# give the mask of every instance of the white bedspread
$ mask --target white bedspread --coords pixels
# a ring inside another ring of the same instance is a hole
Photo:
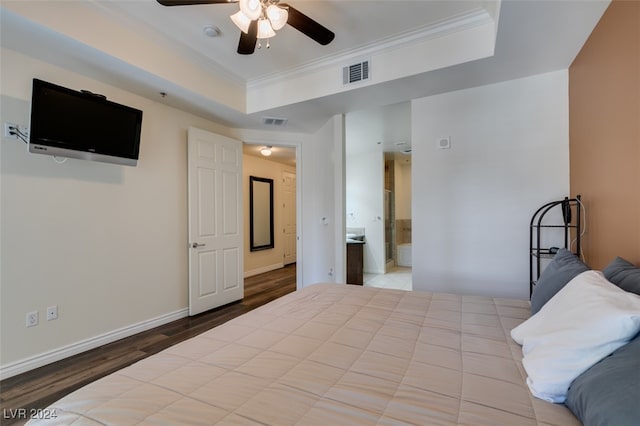
[[[532,397],[527,388],[521,362],[522,350],[509,336],[510,330],[529,316],[529,305],[527,301],[368,288],[347,285],[319,284],[288,295],[229,322],[88,385],[48,407],[57,417],[48,423],[129,425],[138,424],[194,425],[200,424],[243,425],[493,425],[580,425],[578,421],[566,407],[545,402]]]

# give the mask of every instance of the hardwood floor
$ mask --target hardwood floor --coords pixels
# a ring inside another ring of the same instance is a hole
[[[15,424],[20,421],[11,418],[15,410],[23,408],[27,410],[43,408],[69,393],[108,374],[149,356],[177,343],[201,333],[286,294],[296,290],[296,265],[292,264],[278,270],[258,275],[245,279],[245,294],[243,300],[191,317],[187,317],[42,367],[4,380],[0,382],[0,423],[4,425]]]

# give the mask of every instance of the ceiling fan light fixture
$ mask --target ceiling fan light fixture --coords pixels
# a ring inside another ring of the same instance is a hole
[[[266,14],[271,23],[273,30],[277,31],[281,29],[286,25],[288,17],[288,13],[287,9],[278,6],[274,4],[272,4],[266,8]]]
[[[241,31],[240,38],[238,44],[237,53],[241,55],[248,55],[253,54],[256,48],[260,48],[262,40],[267,39],[266,47],[269,48],[269,39],[275,36],[278,31],[288,24],[322,46],[332,43],[336,35],[330,30],[292,6],[279,2],[283,0],[155,0],[163,6],[179,6],[213,4],[239,3],[240,11],[233,14],[229,17]],[[222,35],[221,31],[214,27],[205,29],[205,34],[211,37]]]
[[[252,20],[248,17],[240,10],[238,12],[230,16],[230,17],[233,22],[240,30],[246,34],[248,33],[249,27],[250,24]]]
[[[274,37],[276,34],[271,25],[270,21],[267,19],[261,19],[259,20],[258,21],[258,31],[257,38],[260,39],[266,39]]]
[[[256,20],[261,17],[262,11],[262,4],[260,0],[240,0],[239,3],[240,10],[244,13],[243,14],[251,20]]]

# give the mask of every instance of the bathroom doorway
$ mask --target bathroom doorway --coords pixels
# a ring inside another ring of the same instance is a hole
[[[365,281],[374,286],[378,286],[407,289],[411,290],[412,246],[411,190],[411,159],[410,150],[385,153],[385,183],[384,192],[385,214],[385,254],[386,258],[385,273],[381,277],[373,274],[369,277],[365,277]]]
[[[361,230],[364,237],[364,286],[406,289],[412,290],[411,249],[411,155],[410,128],[411,107],[408,102],[349,113],[345,117],[346,204],[345,221],[348,233],[350,228]]]
[[[388,288],[404,290],[412,290],[412,250],[411,187],[411,157],[410,152],[399,153],[395,152],[385,153],[384,183],[385,265],[384,273],[364,273],[364,285],[369,287]]]

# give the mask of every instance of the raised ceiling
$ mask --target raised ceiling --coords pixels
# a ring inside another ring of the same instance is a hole
[[[239,32],[228,17],[237,10],[237,4],[162,7],[155,0],[73,1],[3,0],[0,8],[1,42],[4,47],[21,52],[232,127],[313,132],[333,115],[400,102],[433,94],[568,68],[607,6],[609,1],[580,0],[432,1],[291,0],[292,5],[337,33],[335,39],[329,46],[321,46],[290,27],[285,27],[271,41],[271,47],[257,50],[253,55],[244,56],[236,54]],[[342,67],[364,59],[371,61],[371,79],[348,87],[342,84]],[[274,129],[262,123],[265,116],[288,118],[287,127]],[[220,37],[206,37],[202,31],[207,24],[220,28]]]

